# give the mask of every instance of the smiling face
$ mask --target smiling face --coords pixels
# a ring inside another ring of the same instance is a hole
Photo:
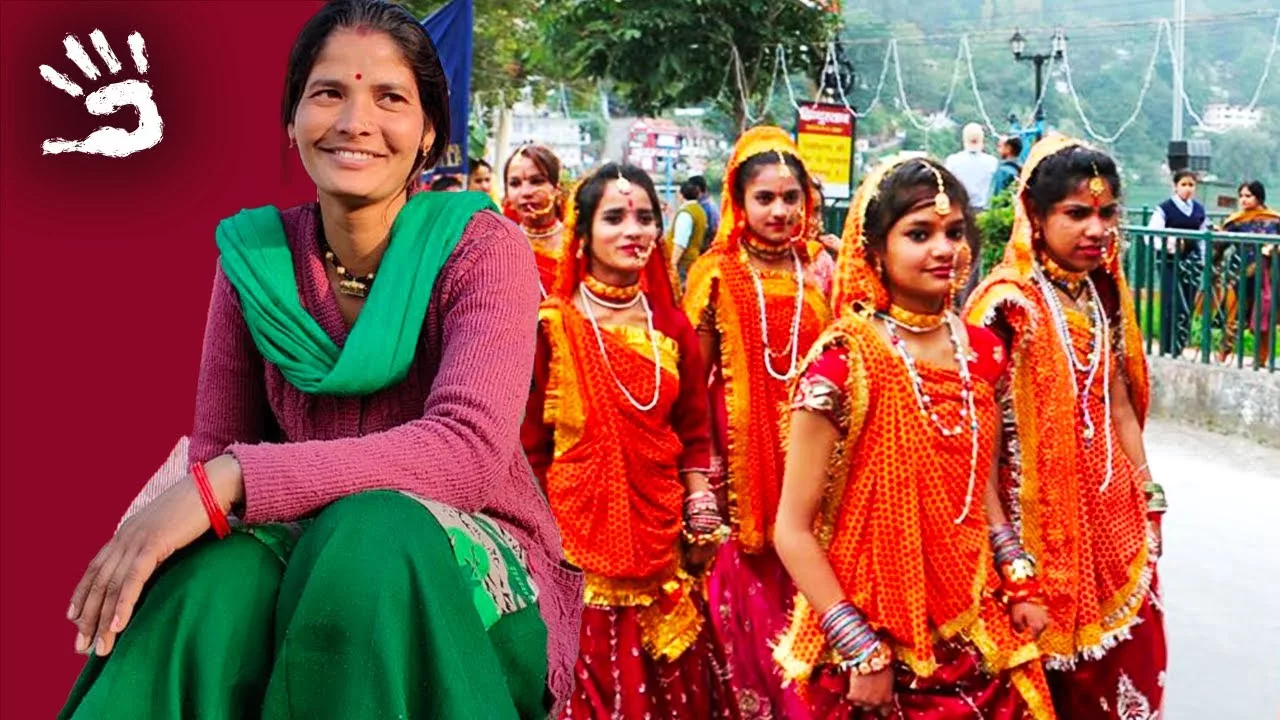
[[[961,248],[966,242],[966,218],[960,206],[954,204],[947,215],[938,214],[933,198],[921,201],[893,224],[886,236],[883,266],[887,288],[893,298],[910,297],[913,305],[924,307],[941,307],[951,292],[951,282],[957,270],[957,259]]]
[[[1055,263],[1070,272],[1089,272],[1098,267],[1109,244],[1114,241],[1119,217],[1119,204],[1109,183],[1102,183],[1103,190],[1096,195],[1090,188],[1090,179],[1084,179],[1062,200],[1052,206],[1042,222],[1043,249]]]
[[[511,207],[515,209],[521,223],[527,225],[536,225],[550,218],[555,203],[558,178],[549,177],[548,173],[535,159],[524,152],[519,152],[511,159],[506,172],[506,198]]]
[[[384,33],[338,29],[329,36],[310,71],[288,132],[297,143],[302,162],[322,197],[326,195],[349,205],[375,204],[405,192],[407,181],[422,153],[432,144],[436,133],[426,120],[412,69],[394,40]]]
[[[603,280],[636,278],[645,266],[658,240],[659,229],[656,210],[647,192],[636,184],[629,181],[626,194],[619,190],[617,180],[609,180],[606,185],[592,221],[589,253],[591,274]]]

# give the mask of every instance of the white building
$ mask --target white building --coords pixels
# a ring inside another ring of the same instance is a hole
[[[508,142],[510,148],[514,149],[525,143],[534,143],[546,146],[556,154],[565,169],[576,175],[586,167],[586,160],[583,154],[583,147],[586,143],[580,122],[544,108],[537,108],[527,101],[522,101],[513,106],[511,128]]]
[[[1263,110],[1259,108],[1250,109],[1246,107],[1230,105],[1223,103],[1205,105],[1203,116],[1203,128],[1208,131],[1215,132],[1221,132],[1239,129],[1253,129],[1259,126],[1263,118]]]

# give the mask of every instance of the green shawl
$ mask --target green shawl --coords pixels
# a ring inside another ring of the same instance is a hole
[[[351,396],[368,395],[402,381],[413,361],[436,278],[456,247],[467,224],[477,211],[496,209],[488,197],[480,193],[423,193],[410,197],[393,222],[389,242],[365,304],[343,347],[339,348],[301,304],[293,260],[279,211],[273,206],[244,210],[220,223],[215,234],[223,271],[238,294],[247,326],[262,357],[279,368],[290,383],[307,394]]]

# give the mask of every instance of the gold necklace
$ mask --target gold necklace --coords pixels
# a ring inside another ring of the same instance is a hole
[[[911,332],[918,333],[930,332],[939,328],[946,322],[946,313],[945,309],[936,313],[918,313],[907,310],[897,305],[890,305],[888,316],[895,321],[898,325]]]
[[[1074,300],[1078,299],[1084,287],[1084,283],[1088,276],[1088,272],[1077,272],[1066,270],[1044,253],[1040,253],[1039,260],[1046,276],[1051,282],[1063,290]]]
[[[522,224],[520,227],[530,241],[539,240],[545,240],[559,234],[563,229],[563,225],[559,220],[551,225],[548,229],[539,231]]]
[[[765,242],[746,232],[742,238],[743,247],[750,254],[763,260],[779,260],[787,256],[791,249],[790,243],[776,245]]]
[[[582,282],[592,294],[598,298],[616,303],[630,303],[640,294],[640,286],[639,282],[626,286],[618,286],[606,283],[589,274],[583,276]]]
[[[341,262],[325,240],[320,238],[320,249],[325,260],[332,265],[339,276],[338,290],[341,294],[361,299],[367,298],[376,273],[372,272],[361,276],[351,273]]]

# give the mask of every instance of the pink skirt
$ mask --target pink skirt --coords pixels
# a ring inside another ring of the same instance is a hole
[[[735,539],[720,547],[707,579],[707,591],[714,627],[729,660],[732,685],[742,720],[809,720],[809,707],[792,688],[782,688],[782,674],[772,657],[771,643],[785,631],[796,590],[790,578],[771,546],[758,554],[743,553]]]

